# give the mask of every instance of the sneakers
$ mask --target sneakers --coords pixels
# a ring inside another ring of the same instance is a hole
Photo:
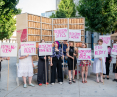
[[[54,83],[50,83],[53,85],[54,85]]]
[[[23,87],[26,88],[27,88],[27,85],[25,83]]]
[[[31,82],[31,84],[28,85],[34,87],[34,86]]]
[[[48,83],[47,81],[46,85],[50,84]]]
[[[40,83],[39,86],[42,86],[42,83]]]
[[[62,82],[60,82],[58,83],[62,85]]]
[[[117,82],[117,79],[114,79],[112,80]]]

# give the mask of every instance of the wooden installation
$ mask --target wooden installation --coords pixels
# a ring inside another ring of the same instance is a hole
[[[37,44],[37,49],[38,47],[38,43],[40,43],[41,39],[43,39],[47,42],[51,42],[55,41],[54,27],[55,28],[64,28],[73,29],[77,29],[81,30],[81,42],[77,43],[75,43],[76,47],[80,47],[85,40],[85,18],[81,17],[82,18],[49,18],[40,16],[27,13],[22,13],[24,14],[20,14],[16,16],[17,33],[17,38],[18,46],[18,50],[20,46],[20,42],[23,41],[27,41],[34,42],[34,40]],[[33,56],[33,60],[36,61],[38,60],[38,56]]]

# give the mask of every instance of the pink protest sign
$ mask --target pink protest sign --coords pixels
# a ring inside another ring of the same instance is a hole
[[[81,60],[91,60],[91,48],[79,48],[78,51],[78,57],[79,55],[78,59]]]
[[[99,38],[100,39],[104,40],[103,41],[103,45],[110,46],[111,44],[111,37],[108,35],[100,35]]]
[[[55,29],[54,30],[55,36],[55,40],[68,40],[68,29],[66,28],[57,28]]]
[[[75,30],[69,29],[69,41],[81,41],[81,30]]]
[[[30,55],[36,55],[36,42],[21,42],[21,55],[25,55],[29,54]]]
[[[39,43],[39,56],[52,55],[52,43]]]
[[[97,58],[104,57],[108,57],[108,51],[107,46],[103,45],[96,45],[98,46],[94,46],[94,57]]]
[[[17,55],[17,43],[1,43],[1,56],[6,57],[16,57]]]
[[[112,47],[111,54],[113,55],[117,55],[117,44],[113,44],[113,49]]]

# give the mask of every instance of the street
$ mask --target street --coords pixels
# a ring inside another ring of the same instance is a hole
[[[92,73],[89,77],[88,75],[88,83],[83,84],[82,82],[81,75],[79,80],[76,80],[76,83],[72,83],[71,85],[68,84],[68,80],[66,79],[64,79],[63,85],[61,85],[57,83],[54,84],[56,85],[50,85],[52,84],[47,85],[47,88],[45,84],[44,84],[41,86],[38,85],[36,81],[37,79],[37,75],[35,75],[34,74],[32,83],[36,86],[34,87],[28,86],[27,88],[23,88],[23,82],[22,78],[19,78],[19,82],[20,86],[17,86],[16,79],[16,58],[11,58],[10,62],[9,77],[9,89],[7,92],[7,78],[8,64],[7,66],[8,61],[6,61],[6,60],[2,62],[2,70],[1,74],[0,89],[0,97],[117,97],[117,82],[113,82],[114,75],[111,70],[110,78],[109,80],[105,79],[104,81],[104,85],[100,82],[101,83],[96,83],[95,80],[96,80],[96,76],[93,74]],[[27,78],[27,82],[28,84],[28,80]]]

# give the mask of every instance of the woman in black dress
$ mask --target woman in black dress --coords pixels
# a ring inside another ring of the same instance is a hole
[[[76,81],[74,79],[75,73],[75,69],[77,62],[76,56],[79,55],[76,53],[78,53],[77,49],[74,48],[74,43],[73,42],[69,42],[69,48],[65,51],[67,51],[68,61],[68,68],[69,80],[69,84],[72,84],[72,82],[75,83]],[[71,81],[71,70],[73,70],[73,78],[72,76],[73,79]],[[73,66],[73,59],[74,61],[74,69]]]
[[[48,56],[44,57],[46,56],[39,56],[39,52],[38,55],[39,59],[38,64],[38,70],[37,81],[39,86],[42,86],[43,80],[45,85],[46,84],[48,85],[49,84],[48,81],[48,62],[49,64],[48,60]],[[45,65],[45,61],[46,59],[46,63],[47,75],[47,82],[46,82],[46,78]],[[42,38],[41,43],[45,43],[45,39],[44,41]],[[38,49],[38,51],[39,51],[39,50]]]

